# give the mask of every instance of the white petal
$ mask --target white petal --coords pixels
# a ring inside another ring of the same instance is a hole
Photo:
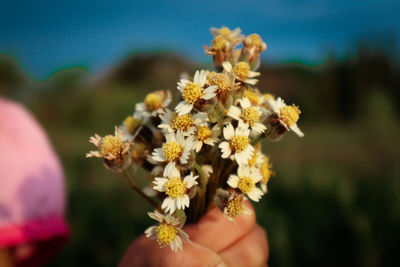
[[[251,191],[247,194],[250,199],[256,202],[258,202],[261,198],[263,194],[262,190],[256,187],[254,187],[252,191]]]
[[[229,116],[235,119],[235,120],[239,120],[240,118],[241,112],[240,108],[239,108],[235,106],[231,106],[228,111],[228,116]]]
[[[232,72],[232,65],[227,61],[226,61],[222,63],[222,65],[225,71],[228,72]]]
[[[222,156],[220,157],[225,158],[226,158],[230,156],[231,155],[231,151],[230,146],[228,142],[224,141],[225,142],[220,143],[219,147],[221,150]]]
[[[179,116],[180,116],[184,115],[188,113],[193,109],[193,105],[189,104],[184,101],[182,101],[175,107],[176,113],[177,111]]]
[[[230,140],[234,135],[235,132],[233,127],[232,124],[229,123],[229,124],[225,126],[223,130],[223,134],[226,140]]]
[[[243,97],[240,101],[240,104],[243,109],[245,109],[251,107],[251,104],[248,98],[247,97]]]
[[[298,128],[297,124],[294,124],[290,126],[290,129],[294,132],[300,137],[303,137],[304,135],[300,129]]]
[[[166,160],[163,155],[162,148],[156,148],[152,153],[152,160],[154,160],[158,162],[162,162],[166,161]]]
[[[239,177],[236,175],[230,175],[228,181],[227,180],[228,186],[229,184],[232,188],[236,188],[238,187]]]
[[[176,172],[173,170],[176,169],[176,163],[174,162],[170,162],[165,166],[164,173],[163,173],[165,177],[173,177],[172,174],[174,171],[176,175]],[[179,176],[180,178],[180,175]]]

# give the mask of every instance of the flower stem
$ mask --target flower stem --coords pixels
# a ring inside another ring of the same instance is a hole
[[[130,178],[130,177],[126,170],[123,170],[122,173],[122,175],[128,183],[133,190],[141,196],[148,202],[156,209],[159,211],[161,211],[158,204],[152,199],[148,196],[134,184]]]

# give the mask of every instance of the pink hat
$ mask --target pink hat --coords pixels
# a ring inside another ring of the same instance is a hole
[[[56,154],[53,150],[46,135],[41,127],[37,124],[32,116],[21,106],[12,102],[0,98],[0,248],[9,247],[13,253],[17,264],[30,266],[42,263],[52,255],[65,241],[68,234],[68,228],[64,219],[65,205],[65,194],[62,168]]]

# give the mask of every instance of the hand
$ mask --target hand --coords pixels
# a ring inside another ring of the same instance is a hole
[[[126,252],[120,264],[120,267],[143,266],[249,266],[266,266],[269,252],[267,240],[265,231],[258,225],[256,224],[255,213],[251,215],[243,215],[236,219],[236,223],[231,222],[224,218],[222,213],[218,208],[214,208],[201,218],[197,224],[188,225],[182,229],[190,236],[191,244],[183,241],[183,250],[176,253],[167,248],[160,248],[158,244],[155,240],[150,240],[143,235],[133,242]],[[250,203],[247,203],[251,210]]]

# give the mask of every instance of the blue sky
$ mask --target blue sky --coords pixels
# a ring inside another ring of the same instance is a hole
[[[19,61],[23,68],[35,78],[44,79],[59,69],[75,66],[83,66],[94,72],[102,71],[124,59],[128,54],[139,51],[170,50],[200,61],[208,61],[203,51],[203,44],[209,44],[211,40],[209,29],[212,26],[240,27],[245,34],[256,32],[262,36],[269,47],[263,59],[272,62],[284,62],[295,60],[317,63],[325,59],[328,51],[333,50],[341,56],[362,37],[374,38],[373,36],[391,34],[400,35],[400,1],[393,0],[371,1],[351,0],[321,1],[239,1],[235,0],[227,1],[109,1],[95,0],[79,1],[75,0],[63,1],[50,0],[20,1],[15,0],[0,4],[0,54],[11,54]]]

